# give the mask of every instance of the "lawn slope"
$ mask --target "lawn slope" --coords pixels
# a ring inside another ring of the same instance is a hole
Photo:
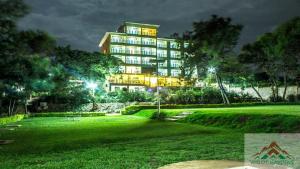
[[[204,127],[199,125],[180,123],[154,121],[147,118],[134,116],[105,116],[103,117],[87,117],[77,118],[55,117],[38,117],[26,119],[17,123],[23,126],[13,131],[1,131],[0,138],[16,140],[13,144],[1,146],[0,157],[0,168],[71,168],[107,168],[155,168],[167,164],[181,161],[201,159],[222,159],[243,160],[243,134],[238,132],[216,128]]]
[[[300,105],[273,105],[271,106],[255,106],[244,107],[222,108],[209,108],[187,109],[163,109],[161,112],[165,114],[166,117],[173,116],[179,114],[183,112],[192,112],[194,113],[183,119],[179,121],[184,122],[199,124],[206,126],[210,126],[231,128],[243,130],[245,132],[300,132]],[[146,110],[142,110],[135,114],[137,116],[147,117],[151,117],[157,111],[154,109],[150,109]]]

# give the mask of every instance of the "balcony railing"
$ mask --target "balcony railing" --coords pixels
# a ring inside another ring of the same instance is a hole
[[[155,82],[150,82],[152,81],[148,79],[154,77],[146,77],[144,78],[135,79],[121,78],[111,78],[109,79],[109,83],[117,84],[121,84],[138,85],[142,85],[151,87],[156,86],[156,80],[153,81]],[[178,79],[174,80],[174,77],[173,80],[169,81],[168,78],[161,77],[158,81],[159,82],[159,86],[184,86],[185,84],[186,83],[182,80]],[[149,80],[146,80],[147,79]]]

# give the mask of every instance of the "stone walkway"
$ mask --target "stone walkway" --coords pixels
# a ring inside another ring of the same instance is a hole
[[[209,160],[196,160],[198,161],[193,161],[181,162],[168,165],[158,168],[161,169],[223,169],[242,166],[245,164],[243,162],[231,161],[227,161]]]
[[[288,169],[288,167],[284,167],[264,166],[256,166],[252,167],[248,166],[244,166],[244,162],[235,161],[217,160],[196,160],[194,161],[189,161],[176,163],[167,165],[159,168],[160,169]]]
[[[186,117],[191,114],[193,113],[191,112],[183,112],[179,114],[178,115],[167,118],[164,120],[171,121],[177,121]]]

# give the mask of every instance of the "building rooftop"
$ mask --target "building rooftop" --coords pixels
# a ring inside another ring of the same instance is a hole
[[[152,24],[139,23],[133,22],[124,22],[124,25],[141,26],[152,27],[158,28],[159,26],[160,28],[160,25]]]

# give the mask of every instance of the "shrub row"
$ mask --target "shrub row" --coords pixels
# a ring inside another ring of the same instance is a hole
[[[271,114],[265,115],[267,114],[253,114],[231,113],[207,113],[195,112],[181,121],[184,122],[193,123],[208,126],[231,128],[243,130],[246,132],[277,132],[281,133],[288,132],[300,132],[300,117],[292,115]]]
[[[268,102],[264,103],[258,102],[255,102],[251,103],[241,103],[223,104],[196,104],[178,105],[173,104],[167,105],[161,105],[161,109],[179,109],[198,108],[212,108],[231,107],[242,107],[253,106],[257,106],[262,105],[260,106],[267,105],[297,105],[300,103],[288,103],[284,102],[280,103],[270,103]],[[129,106],[125,108],[122,112],[123,115],[129,115],[134,114],[141,110],[148,109],[155,109],[158,107],[155,105],[132,105],[134,106]]]
[[[16,122],[21,120],[25,117],[27,117],[23,114],[18,114],[16,115],[15,115],[7,117],[1,117],[0,120],[0,126],[3,125],[10,123]]]
[[[30,114],[30,117],[90,117],[105,116],[105,113],[99,112],[81,112],[83,113],[75,112],[59,112],[61,113],[55,112],[51,112],[47,113],[34,113]]]

